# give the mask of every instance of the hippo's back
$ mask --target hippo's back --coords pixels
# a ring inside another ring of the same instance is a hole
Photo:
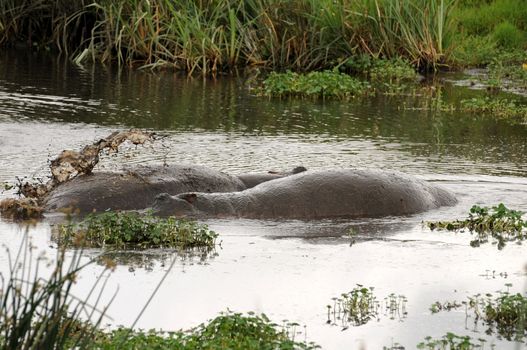
[[[240,216],[259,218],[269,218],[278,217],[296,219],[310,219],[340,217],[375,217],[412,214],[456,203],[455,197],[448,191],[435,185],[406,174],[392,171],[388,172],[370,169],[343,169],[335,170],[308,171],[288,177],[261,184],[253,188],[237,194],[231,194],[234,201],[244,201],[244,205],[237,206],[243,212]]]
[[[222,192],[239,191],[245,188],[244,184],[237,178],[224,173],[200,166],[173,165],[173,166],[138,167],[122,172],[98,172],[87,175],[82,175],[60,185],[49,193],[44,200],[44,206],[49,212],[67,208],[84,213],[95,211],[116,210],[132,210],[146,208],[152,204],[157,194],[165,192],[174,195],[180,193],[193,191],[202,192]]]

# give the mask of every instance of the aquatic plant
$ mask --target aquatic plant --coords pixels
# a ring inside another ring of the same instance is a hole
[[[264,81],[260,93],[267,96],[284,97],[289,96],[312,97],[317,97],[324,98],[329,97],[346,98],[364,95],[368,90],[368,85],[346,74],[335,71],[313,72],[306,74],[301,74],[288,71],[285,73],[280,73],[272,72]]]
[[[214,248],[218,235],[213,231],[209,230],[207,225],[192,221],[175,219],[174,217],[164,218],[155,217],[149,213],[142,215],[135,212],[107,212],[99,214],[95,213],[89,215],[79,223],[60,224],[54,237],[60,245],[71,246],[108,247],[119,248],[132,246],[141,248],[152,247],[168,247],[185,249],[194,248]]]
[[[522,341],[527,335],[527,295],[523,295],[519,293],[513,294],[508,291],[499,291],[496,295],[489,293],[484,296],[478,294],[469,298],[468,304],[468,308],[475,314],[475,323],[480,319],[490,327],[489,332],[495,329],[498,334],[504,337],[508,340]]]
[[[438,313],[441,311],[451,311],[463,306],[465,304],[461,304],[456,301],[451,301],[441,302],[437,301],[433,303],[429,309],[430,310],[432,314]]]
[[[496,332],[501,336],[508,340],[523,341],[527,334],[527,295],[523,295],[519,293],[514,294],[509,292],[507,287],[507,291],[499,291],[495,293],[477,294],[460,303],[456,301],[442,303],[438,302],[434,303],[432,307],[432,312],[435,313],[442,311],[450,311],[464,306],[467,317],[473,315],[475,323],[481,321],[490,328],[485,332],[489,334]],[[508,288],[512,284],[506,284]]]
[[[348,293],[344,293],[338,298],[333,298],[333,305],[327,305],[327,319],[326,323],[334,325],[338,323],[342,325],[343,330],[350,326],[359,326],[365,324],[373,319],[379,319],[381,312],[391,319],[406,317],[406,296],[391,294],[384,299],[381,303],[373,293],[373,287],[367,288],[357,283],[357,286]]]
[[[466,99],[461,101],[461,110],[474,113],[487,113],[497,117],[506,118],[523,122],[527,120],[527,106],[519,105],[512,100],[496,98],[485,97],[483,98],[476,98]]]
[[[472,247],[478,247],[482,244],[488,242],[490,237],[496,240],[492,243],[497,245],[498,249],[503,249],[507,242],[515,242],[520,243],[527,238],[526,230],[527,228],[527,222],[522,219],[523,212],[515,210],[509,209],[501,202],[499,205],[491,207],[481,207],[477,205],[472,206],[467,219],[463,220],[428,222],[426,224],[431,230],[440,229],[452,231],[456,231],[468,229],[471,234],[476,233],[476,238],[469,243]]]
[[[482,350],[484,347],[485,339],[477,339],[478,343],[474,343],[472,338],[468,336],[463,336],[457,335],[451,332],[449,332],[440,339],[435,339],[429,336],[426,337],[424,341],[417,344],[417,349],[434,350],[473,350],[478,349]]]
[[[303,341],[294,341],[296,324],[286,324],[282,326],[272,323],[265,314],[258,315],[251,312],[245,314],[229,312],[221,313],[215,318],[188,331],[167,332],[157,331],[131,331],[130,329],[122,328],[107,332],[100,331],[96,339],[93,348],[106,350],[155,348],[156,349],[175,349],[196,350],[200,349],[219,350],[223,349],[242,350],[279,349],[304,350],[321,348],[314,343]]]

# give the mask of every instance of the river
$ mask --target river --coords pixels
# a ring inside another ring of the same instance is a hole
[[[486,335],[484,325],[475,326],[473,317],[466,318],[464,309],[431,315],[429,308],[436,301],[467,300],[467,296],[507,289],[506,284],[511,283],[510,291],[521,292],[527,288],[525,247],[511,243],[501,250],[490,244],[477,248],[469,247],[470,233],[432,232],[421,223],[428,220],[464,218],[473,204],[492,206],[502,202],[511,208],[527,211],[527,127],[488,116],[425,108],[435,101],[428,96],[380,97],[347,101],[287,99],[273,99],[257,96],[251,89],[256,82],[246,76],[202,80],[168,72],[132,71],[100,66],[79,66],[41,54],[9,51],[0,53],[0,183],[16,184],[16,178],[46,178],[49,161],[63,149],[77,149],[119,129],[146,128],[166,137],[143,147],[128,146],[117,154],[103,156],[98,169],[113,170],[135,164],[183,163],[204,165],[232,173],[289,169],[301,165],[311,169],[343,167],[366,167],[399,170],[439,184],[453,191],[460,201],[456,206],[400,218],[324,221],[205,220],[220,235],[221,245],[211,257],[179,257],[137,327],[171,330],[195,326],[226,310],[263,312],[278,323],[285,319],[301,324],[306,337],[327,349],[377,349],[397,343],[411,349],[427,336],[440,337],[448,332],[486,339],[501,349],[518,349],[525,345]],[[108,324],[130,326],[175,256],[171,251],[150,250],[124,254],[109,280],[107,301],[118,287],[119,291],[108,311]],[[381,310],[378,319],[356,327],[326,324],[328,303],[359,284],[372,287],[379,300],[393,293],[407,297],[406,313],[391,318]],[[15,251],[26,229],[39,249],[53,255],[54,244],[50,239],[51,225],[46,221],[28,226],[0,220],[0,242]],[[451,103],[483,93],[444,83],[437,87],[444,102]],[[87,291],[102,267],[94,264],[84,271],[76,287],[80,296]],[[0,256],[0,271],[7,270],[7,256]],[[349,229],[356,231],[356,242],[350,246]],[[12,196],[14,191],[3,191],[0,198]],[[87,256],[99,253],[88,250]]]

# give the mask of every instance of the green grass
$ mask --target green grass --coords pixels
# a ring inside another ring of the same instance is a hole
[[[366,54],[376,57],[392,58],[400,56],[407,58],[412,64],[424,67],[436,66],[445,60],[447,39],[453,29],[449,15],[453,6],[452,0],[362,0],[351,2],[324,0],[250,0],[238,1],[230,0],[184,1],[158,0],[92,0],[58,1],[26,0],[21,3],[14,0],[5,0],[0,6],[0,42],[9,45],[22,42],[50,49],[58,49],[69,54],[78,63],[90,61],[115,62],[124,65],[154,68],[167,67],[211,75],[218,71],[229,71],[241,66],[257,66],[305,71],[330,69],[352,56]]]
[[[185,249],[194,248],[203,248],[210,249],[214,247],[218,235],[213,231],[209,230],[207,226],[193,221],[179,220],[172,217],[166,218],[155,217],[149,214],[142,215],[134,212],[107,212],[100,214],[90,214],[83,221],[76,223],[62,224],[58,226],[58,231],[55,238],[59,244],[69,246],[108,247],[114,248],[137,247],[143,248],[152,247],[165,247]]]
[[[462,100],[460,109],[463,111],[473,113],[486,113],[495,117],[504,118],[521,122],[527,121],[527,106],[521,105],[512,100],[501,98],[479,97],[481,98],[474,98]]]
[[[461,231],[467,229],[471,234],[476,233],[475,239],[470,242],[471,246],[478,247],[482,244],[487,243],[492,239],[492,243],[497,245],[498,249],[503,249],[507,242],[513,242],[520,243],[527,238],[527,222],[522,219],[523,212],[509,209],[501,203],[497,206],[491,207],[482,207],[475,205],[471,208],[467,219],[463,220],[428,222],[426,224],[431,230],[440,229],[438,230]]]
[[[334,71],[314,72],[303,74],[296,73],[289,71],[285,73],[279,73],[273,72],[264,80],[260,93],[267,96],[282,97],[293,96],[322,98],[333,97],[341,99],[365,95],[369,88],[367,84],[344,73]]]

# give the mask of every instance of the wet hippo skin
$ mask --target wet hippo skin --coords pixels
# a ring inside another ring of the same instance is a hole
[[[387,172],[369,169],[342,169],[335,170],[307,171],[263,183],[241,192],[219,193],[186,193],[177,195],[161,194],[157,196],[153,206],[154,213],[161,216],[192,217],[200,218],[213,217],[236,217],[262,219],[308,219],[371,217],[414,214],[447,205],[454,205],[457,201],[453,194],[445,189],[412,176],[397,172]]]
[[[235,176],[203,166],[189,165],[171,165],[169,166],[142,166],[133,168],[123,172],[95,172],[91,174],[78,176],[58,186],[45,196],[43,202],[45,210],[49,212],[66,209],[83,214],[95,211],[99,212],[109,210],[130,210],[143,209],[151,205],[158,194],[165,193],[173,195],[190,191],[203,192],[226,192],[241,191],[265,181],[277,179],[304,168],[299,167],[290,172],[270,173],[252,173]]]

